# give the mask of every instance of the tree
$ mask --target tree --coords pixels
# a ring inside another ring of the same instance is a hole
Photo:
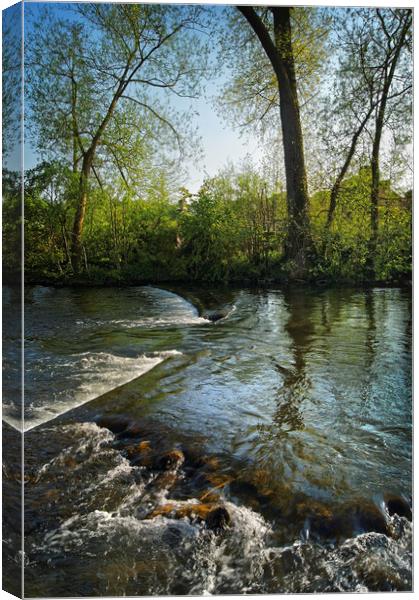
[[[279,91],[280,109],[286,180],[288,219],[288,231],[285,249],[287,258],[294,260],[299,266],[304,268],[307,258],[307,254],[311,248],[311,244],[308,209],[309,203],[303,143],[292,40],[292,33],[290,15],[291,9],[287,7],[274,7],[270,9],[273,19],[273,35],[269,30],[254,8],[240,5],[238,9],[246,19],[256,35],[268,58],[275,75]]]
[[[22,5],[14,5],[3,12],[2,29],[3,40],[2,49],[2,76],[3,80],[2,91],[2,149],[4,158],[9,156],[12,150],[21,143],[22,130],[21,123],[22,108],[23,104],[22,97]]]
[[[362,58],[364,65],[364,77],[369,87],[371,97],[376,97],[376,106],[374,118],[374,128],[371,161],[371,234],[369,247],[368,266],[370,272],[375,273],[374,264],[378,235],[378,212],[380,177],[380,148],[387,116],[387,107],[390,100],[403,94],[412,87],[409,81],[396,82],[396,90],[394,90],[396,71],[403,49],[411,47],[412,10],[408,9],[398,9],[394,10],[376,9],[376,13],[380,24],[377,33],[372,40],[369,61],[366,55]],[[365,54],[369,51],[366,47]]]
[[[58,19],[54,13],[46,13],[38,22],[28,47],[29,89],[32,101],[31,112],[40,146],[71,157],[73,168],[79,175],[71,249],[73,267],[76,272],[80,269],[82,250],[82,237],[89,192],[89,182],[99,155],[105,148],[104,140],[111,124],[131,106],[130,121],[133,130],[148,133],[148,126],[144,128],[144,123],[154,123],[164,131],[166,148],[172,142],[181,150],[183,141],[179,126],[179,117],[175,111],[163,111],[154,92],[171,93],[183,97],[194,97],[199,91],[199,77],[206,67],[204,42],[194,32],[201,14],[200,7],[123,4],[79,4],[72,19]],[[120,170],[120,159],[117,145],[112,145],[108,136],[106,146]]]
[[[371,217],[372,239],[376,239],[378,228],[378,204],[377,153],[385,124],[389,122],[391,108],[392,119],[398,115],[398,129],[404,129],[406,125],[406,110],[399,110],[411,90],[410,69],[400,63],[400,55],[407,42],[409,27],[409,11],[403,11],[360,9],[336,13],[334,20],[334,42],[330,51],[339,57],[333,100],[320,117],[326,132],[325,138],[330,153],[339,156],[342,161],[336,172],[334,181],[331,188],[325,228],[329,230],[333,221],[341,186],[353,160],[359,145],[366,135],[373,139],[373,146],[371,163],[374,167],[371,195]],[[372,121],[375,132],[368,131]],[[371,257],[375,251],[371,246]]]

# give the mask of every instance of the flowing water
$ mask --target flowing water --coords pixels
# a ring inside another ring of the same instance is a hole
[[[411,293],[399,289],[345,290],[180,290],[176,293],[149,286],[120,289],[60,289],[33,287],[25,291],[25,595],[33,596],[139,595],[411,590],[411,528],[412,409],[411,398]],[[17,346],[14,290],[6,287],[3,300],[11,315],[3,327],[8,344],[5,353],[4,437],[9,449],[5,467],[6,504],[14,505],[6,484],[17,479],[18,460],[13,441],[20,414],[15,370]],[[11,533],[5,540],[6,560],[17,566],[16,541]],[[222,308],[215,323],[208,318]]]

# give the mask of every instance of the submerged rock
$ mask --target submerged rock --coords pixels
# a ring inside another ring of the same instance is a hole
[[[196,462],[196,466],[199,468],[203,468],[206,470],[210,471],[214,471],[219,470],[220,466],[220,461],[218,457],[216,456],[205,455],[199,457]]]
[[[149,440],[145,440],[135,444],[127,447],[125,451],[129,459],[130,458],[134,458],[138,455],[144,454],[145,453],[149,453],[151,450],[151,444]]]
[[[200,502],[203,503],[212,503],[210,504],[218,503],[220,500],[220,495],[212,490],[212,489],[208,490],[205,490],[199,497]]]
[[[152,471],[165,472],[178,470],[183,464],[185,460],[184,454],[181,450],[177,449],[162,453],[151,446],[151,442],[148,440],[143,440],[139,442],[125,447],[125,454],[133,466],[142,466]]]
[[[143,429],[139,423],[134,421],[131,421],[127,427],[122,431],[120,432],[122,437],[127,438],[131,438],[140,437],[143,433]]]
[[[175,471],[164,471],[159,473],[157,477],[152,481],[152,486],[155,492],[167,491],[171,489],[176,484],[179,479],[179,474]]]
[[[178,449],[175,449],[169,452],[168,452],[157,458],[156,463],[156,468],[160,470],[174,470],[180,467],[185,461],[185,457],[182,451]]]
[[[233,477],[222,473],[212,472],[210,473],[205,473],[204,476],[205,480],[213,486],[213,489],[220,489],[228,485],[233,481]]]
[[[134,466],[152,467],[152,454],[151,443],[147,439],[136,444],[129,446],[125,449],[126,454],[128,458]]]
[[[348,538],[364,533],[375,533],[389,535],[389,526],[384,513],[376,504],[368,500],[359,500],[355,503],[349,503],[336,507],[314,500],[306,499],[297,503],[295,507],[295,517],[304,522],[304,530],[305,535],[318,537],[333,540],[340,540]],[[293,518],[294,514],[290,513],[289,517]]]
[[[350,519],[332,511],[330,507],[315,500],[308,500],[297,504],[296,509],[297,516],[302,520],[304,519],[304,531],[306,536],[313,536],[331,540],[335,540],[348,537],[352,534],[352,527],[350,523]]]

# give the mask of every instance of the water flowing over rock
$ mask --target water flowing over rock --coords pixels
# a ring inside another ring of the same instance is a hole
[[[412,585],[411,466],[411,392],[410,301],[402,290],[321,290],[307,294],[287,289],[229,290],[205,303],[206,291],[202,290],[200,311],[175,293],[149,287],[114,290],[28,290],[28,394],[25,474],[26,592],[33,597],[222,594],[410,590]],[[21,479],[18,461],[5,463],[6,487]],[[202,315],[226,306],[228,313],[213,324]],[[13,535],[7,537],[5,550],[9,563],[16,561]],[[13,428],[4,423],[4,441],[13,448]],[[6,418],[13,419],[13,403],[6,397]],[[17,500],[11,493],[7,501],[13,506]]]

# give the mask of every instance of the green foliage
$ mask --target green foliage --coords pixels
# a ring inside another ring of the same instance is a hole
[[[379,231],[376,265],[377,278],[386,281],[398,281],[402,278],[411,278],[412,250],[411,230],[412,226],[411,212],[404,207],[396,205],[383,209],[382,216],[383,224]]]
[[[211,282],[285,280],[303,276],[309,280],[364,282],[371,278],[394,282],[411,277],[411,201],[393,190],[395,181],[406,188],[406,161],[403,154],[409,146],[411,123],[411,30],[407,30],[383,116],[386,151],[380,156],[378,219],[372,209],[371,148],[379,97],[389,64],[384,58],[392,55],[392,31],[399,31],[399,21],[409,17],[406,10],[294,8],[291,12],[292,43],[303,124],[304,143],[310,171],[310,250],[303,267],[284,258],[284,245],[289,225],[282,164],[278,81],[257,36],[236,8],[156,5],[88,4],[66,7],[65,18],[45,7],[27,7],[29,24],[25,47],[27,110],[27,128],[44,162],[25,174],[25,266],[27,280],[116,284],[169,280],[190,280]],[[184,102],[199,95],[203,75],[209,76],[215,52],[208,49],[215,39],[219,48],[219,66],[229,69],[229,77],[222,80],[222,115],[240,124],[254,125],[268,147],[262,172],[247,160],[240,168],[229,167],[206,181],[195,196],[180,186],[183,170],[197,154],[198,143],[192,115]],[[5,171],[3,189],[3,255],[7,276],[19,271],[21,246],[21,194],[19,176]],[[255,12],[268,33],[273,36],[273,14],[268,7],[256,7]],[[13,52],[4,57],[5,76],[12,84],[16,71]],[[4,99],[6,128],[13,122],[9,91]],[[332,215],[326,227],[328,207]],[[378,231],[372,231],[372,223],[378,223]]]
[[[256,36],[249,33],[249,26],[236,8],[231,6],[224,9],[224,19],[220,19],[218,35],[219,63],[226,65],[230,76],[223,84],[222,93],[219,103],[220,116],[243,126],[249,126],[264,135],[279,125],[279,97],[278,82],[269,60]],[[322,71],[326,58],[326,48],[325,44],[329,20],[323,10],[313,7],[294,7],[291,12],[292,44],[300,97],[303,104],[313,96],[322,76]],[[272,12],[266,7],[254,7],[269,34],[274,37]]]
[[[23,5],[17,4],[4,10],[2,14],[2,108],[2,146],[3,158],[10,156],[12,150],[18,148],[21,141],[21,121],[22,105],[21,101],[22,87],[21,71],[22,67],[22,55],[21,51],[22,33]]]
[[[182,251],[187,258],[188,272],[192,279],[215,281],[225,281],[237,279],[247,279],[256,280],[269,275],[272,262],[279,258],[284,237],[284,221],[281,228],[281,209],[285,200],[276,193],[267,194],[267,185],[250,165],[246,165],[246,170],[236,172],[231,169],[225,171],[218,176],[206,181],[197,195],[190,204],[189,210],[183,214],[182,227],[183,246]]]
[[[185,188],[176,193],[170,186],[164,172],[154,173],[141,195],[128,188],[121,177],[105,185],[92,182],[83,238],[84,273],[75,280],[68,251],[71,239],[71,225],[74,216],[77,176],[58,163],[44,163],[25,174],[25,268],[27,281],[50,282],[89,282],[105,285],[176,280],[218,283],[235,281],[258,282],[262,280],[283,281],[293,277],[293,265],[284,261],[283,254],[286,226],[285,194],[270,187],[248,162],[240,171],[231,167],[205,182],[197,194],[192,196]],[[317,191],[311,198],[311,222],[317,257],[307,277],[315,281],[341,282],[364,282],[368,278],[366,267],[370,232],[369,219],[370,170],[365,168],[343,181],[332,228],[324,229],[330,191]],[[377,280],[395,282],[409,278],[411,271],[411,199],[395,192],[388,181],[380,183],[379,234],[375,264]],[[20,181],[14,173],[3,172],[3,255],[7,274],[19,270],[20,232]]]
[[[22,210],[21,203],[22,199],[21,188],[21,180],[19,174],[4,169],[2,175],[2,246],[3,268],[4,276],[14,279],[18,279],[21,268],[22,221]]]
[[[314,237],[318,248],[319,258],[312,270],[312,277],[323,279],[361,281],[369,279],[366,267],[368,255],[370,235],[370,204],[371,174],[369,168],[361,168],[358,174],[350,176],[344,181],[339,196],[335,218],[330,230],[325,230],[325,214],[329,199],[329,192],[318,192],[313,196],[312,201]],[[411,275],[411,210],[407,200],[393,191],[387,180],[380,183],[379,225],[379,238],[376,255],[376,279],[383,281],[398,281]]]
[[[189,211],[183,214],[181,232],[184,243],[183,251],[187,258],[188,271],[193,279],[212,281],[227,280],[229,275],[230,259],[234,252],[237,235],[231,206],[226,206],[222,196],[216,193],[217,182],[208,181],[204,185],[197,197],[191,206]]]

